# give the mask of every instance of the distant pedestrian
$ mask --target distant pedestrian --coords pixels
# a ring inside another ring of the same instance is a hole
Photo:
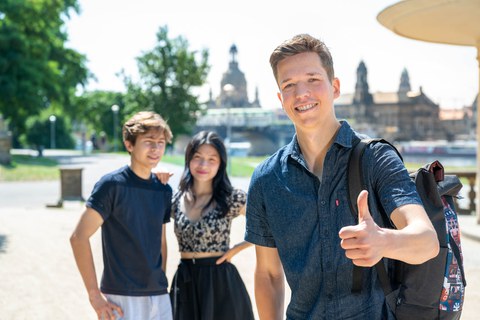
[[[167,247],[165,231],[165,225],[170,219],[172,192],[171,187],[160,182],[150,171],[161,161],[167,143],[171,141],[172,135],[170,128],[160,115],[152,112],[138,112],[123,125],[123,139],[125,147],[130,155],[130,166],[125,166],[102,177],[96,184],[86,204],[86,209],[70,239],[77,265],[84,282],[92,306],[100,319],[145,319],[168,320],[172,319],[171,303],[168,293],[167,279],[165,274],[167,255]],[[102,241],[104,269],[100,289],[98,285],[90,243],[90,237],[101,227],[102,229]]]
[[[91,140],[93,150],[97,150],[99,149],[97,140],[97,136],[95,132],[93,132],[90,137],[90,142]]]

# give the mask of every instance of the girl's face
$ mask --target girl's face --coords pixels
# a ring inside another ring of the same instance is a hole
[[[195,153],[190,161],[189,166],[190,171],[195,181],[200,181],[204,182],[213,180],[217,173],[219,169],[221,161],[220,156],[216,149],[212,145],[205,144],[201,145]]]

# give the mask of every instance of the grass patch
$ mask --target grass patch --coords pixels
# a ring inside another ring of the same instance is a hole
[[[184,156],[182,155],[175,155],[165,154],[162,158],[162,159],[160,163],[160,166],[162,162],[168,163],[181,166],[183,167],[184,165]]]
[[[35,181],[58,180],[60,175],[57,161],[49,158],[41,157],[36,157],[25,155],[12,155],[12,161],[10,165],[0,165],[0,181]]]
[[[257,165],[267,157],[232,157],[230,165],[232,166],[230,176],[235,177],[250,177],[254,170]],[[184,155],[164,155],[161,161],[162,162],[178,165],[184,167]]]

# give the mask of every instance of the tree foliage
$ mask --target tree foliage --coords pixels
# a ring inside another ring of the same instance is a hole
[[[64,149],[70,149],[74,147],[75,143],[71,133],[71,126],[69,122],[69,118],[62,115],[56,117],[56,121],[52,124],[49,119],[51,114],[47,111],[45,111],[38,115],[29,117],[26,123],[27,131],[23,137],[30,146],[40,151],[46,148],[48,149],[52,147],[52,137],[55,141],[55,148]],[[53,137],[51,136],[52,130],[54,131]]]
[[[154,48],[137,58],[140,80],[136,82],[125,76],[125,81],[127,88],[126,105],[125,114],[130,114],[142,110],[152,110],[162,115],[168,122],[174,135],[187,134],[191,132],[201,111],[201,104],[197,95],[193,94],[194,89],[202,86],[206,81],[209,69],[208,60],[208,52],[205,48],[199,52],[189,50],[189,42],[181,36],[172,39],[168,38],[168,28],[164,25],[157,33],[157,42]]]
[[[74,108],[71,110],[75,110],[75,119],[81,119],[90,131],[94,131],[97,133],[104,132],[111,141],[113,137],[113,128],[114,124],[112,106],[119,105],[117,129],[117,133],[121,132],[121,127],[123,123],[124,105],[124,94],[119,92],[107,91],[99,91],[86,92],[75,99]]]
[[[89,76],[85,56],[65,46],[67,35],[63,21],[68,18],[70,10],[79,11],[77,0],[1,0],[0,5],[0,112],[8,122],[11,130],[16,137],[25,132],[25,121],[28,117],[40,114],[42,110],[53,106],[60,109],[67,110],[71,105],[71,100],[77,86],[85,84]]]

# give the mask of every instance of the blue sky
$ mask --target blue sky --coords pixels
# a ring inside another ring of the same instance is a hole
[[[215,97],[219,93],[221,76],[228,68],[230,46],[235,43],[238,49],[238,63],[247,78],[249,97],[253,101],[256,86],[259,90],[260,102],[266,108],[281,107],[276,96],[277,90],[268,61],[271,51],[282,41],[298,33],[309,33],[324,40],[332,52],[336,75],[340,79],[342,93],[353,92],[356,79],[356,69],[360,61],[364,61],[368,69],[368,79],[371,92],[389,92],[397,90],[402,69],[407,67],[413,91],[421,87],[430,98],[444,108],[461,107],[472,103],[478,88],[478,67],[475,48],[422,42],[401,37],[382,26],[376,19],[379,12],[397,1],[383,0],[346,0],[332,1],[316,0],[278,1],[178,0],[173,1],[147,0],[78,0],[83,11],[78,15],[74,15],[67,25],[70,39],[67,45],[88,56],[88,66],[98,79],[90,83],[87,89],[124,90],[122,80],[115,75],[122,69],[135,78],[137,70],[135,58],[154,46],[156,33],[160,26],[168,25],[170,37],[182,36],[189,41],[191,50],[208,49],[210,53],[209,61],[212,66],[207,85],[197,92],[206,100],[210,87]]]

